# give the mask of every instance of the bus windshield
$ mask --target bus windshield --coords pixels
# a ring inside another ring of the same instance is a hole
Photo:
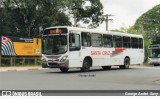
[[[43,47],[43,52],[41,53],[50,55],[55,54],[65,54],[63,53],[67,52],[67,35],[53,35],[51,36],[43,36],[43,42],[42,40],[43,45],[42,49]]]
[[[149,57],[152,58],[160,58],[160,49],[150,49],[149,53],[150,51]]]

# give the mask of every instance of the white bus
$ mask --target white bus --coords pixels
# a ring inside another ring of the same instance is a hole
[[[150,45],[149,48],[149,53],[148,62],[149,64],[153,64],[155,66],[160,65],[160,45],[158,44],[154,45]]]
[[[112,65],[117,66],[118,66],[122,69],[128,69],[130,64],[142,64],[144,60],[144,56],[143,37],[142,35],[138,35],[125,33],[120,33],[108,31],[100,31],[82,28],[71,27],[63,26],[58,26],[56,27],[50,27],[45,29],[43,34],[42,37],[42,42],[43,49],[42,47],[43,52],[42,57],[42,67],[45,68],[59,68],[63,72],[67,72],[69,68],[79,68],[84,72],[89,71],[91,67],[100,66],[104,69],[110,69]]]

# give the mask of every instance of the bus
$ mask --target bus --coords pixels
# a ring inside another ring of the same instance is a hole
[[[155,45],[150,45],[149,48],[149,52],[148,63],[150,64],[154,64],[152,65],[156,66],[160,65],[160,44],[153,44]]]
[[[82,70],[81,71],[85,72],[89,71],[91,67],[101,66],[103,69],[107,70],[111,68],[111,66],[119,66],[119,68],[124,69],[128,69],[131,63],[132,64],[142,64],[144,60],[144,45],[143,36],[141,35],[130,34],[126,33],[122,33],[107,31],[97,31],[99,30],[81,28],[64,26],[57,26],[55,27],[50,27],[45,29],[42,36],[42,67],[45,68],[60,68],[61,72],[68,72],[69,67],[70,68],[79,68]]]

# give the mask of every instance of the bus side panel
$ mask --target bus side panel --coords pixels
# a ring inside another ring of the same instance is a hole
[[[113,48],[111,52],[111,65],[123,65],[123,54],[124,48]]]
[[[93,49],[89,50],[89,52],[93,60],[93,62],[92,66],[103,66],[104,64],[104,58],[102,54],[103,48],[97,48],[99,47],[95,48],[97,47],[93,47]]]
[[[139,54],[136,56],[140,56],[138,57],[138,61],[139,63],[137,64],[143,64],[144,60],[144,51],[145,53],[144,49],[139,49],[137,53]]]
[[[73,51],[69,52],[69,68],[72,67],[82,67],[82,62],[81,55],[81,51]]]
[[[113,48],[103,48],[102,54],[104,59],[104,64],[101,66],[108,66],[113,65],[112,58],[112,54]]]
[[[144,53],[143,49],[128,49],[123,52],[123,58],[124,56],[123,60],[127,55],[130,59],[130,64],[142,64],[144,60]]]
[[[138,49],[131,49],[130,52],[130,61],[131,59],[130,64],[138,64],[140,62],[138,62],[140,58],[136,57],[139,56],[137,52],[138,52]]]

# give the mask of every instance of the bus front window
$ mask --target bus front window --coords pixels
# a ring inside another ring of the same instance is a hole
[[[150,58],[160,58],[160,49],[150,49]]]
[[[49,54],[47,55],[58,54],[65,54],[63,53],[67,52],[67,35],[56,35],[52,36],[43,36],[43,54]]]

